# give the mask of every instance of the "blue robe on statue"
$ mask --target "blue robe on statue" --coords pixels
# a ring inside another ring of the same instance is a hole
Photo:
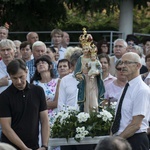
[[[75,77],[79,74],[82,75],[83,79],[81,80],[79,80],[79,84],[77,85],[78,89],[78,103],[80,108],[80,112],[81,110],[83,113],[84,109],[84,102],[86,101],[85,90],[86,82],[84,74],[82,72],[82,64],[81,60],[82,56],[80,57],[79,58],[77,62],[76,67],[74,71]],[[102,100],[105,92],[105,90],[103,81],[101,77],[101,74],[100,74],[96,76],[98,91],[98,103],[99,105]],[[78,80],[77,77],[76,79]]]

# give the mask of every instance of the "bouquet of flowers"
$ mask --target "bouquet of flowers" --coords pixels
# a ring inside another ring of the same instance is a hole
[[[50,133],[51,138],[65,138],[68,140],[69,138],[73,138],[78,142],[84,138],[84,137],[91,136],[91,137],[98,136],[108,135],[110,133],[110,129],[113,119],[113,113],[114,107],[109,107],[109,111],[107,111],[106,107],[99,112],[94,111],[90,113],[80,112],[76,110],[71,109],[70,110],[68,106],[68,109],[64,111],[64,110],[59,112],[55,115],[53,124],[51,124],[51,135]]]

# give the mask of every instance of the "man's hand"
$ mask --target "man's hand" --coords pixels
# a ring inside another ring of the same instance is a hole
[[[6,76],[0,79],[0,87],[4,86],[8,86],[9,82],[8,80],[9,80],[8,76]]]
[[[147,130],[147,134],[150,135],[150,126]]]

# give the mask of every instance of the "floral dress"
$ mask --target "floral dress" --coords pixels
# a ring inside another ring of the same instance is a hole
[[[57,79],[53,79],[47,83],[43,83],[39,81],[33,81],[33,84],[36,85],[41,86],[43,89],[45,93],[45,96],[48,101],[53,101],[55,97],[56,90],[58,81],[59,78],[55,78]],[[57,111],[56,107],[54,110],[50,110],[52,109],[48,110],[50,116],[51,113],[53,113]]]
[[[59,78],[55,78],[57,79],[53,79],[47,83],[43,83],[38,80],[39,81],[33,81],[33,84],[36,85],[41,86],[43,89],[45,93],[45,96],[48,101],[52,101],[54,100],[56,91],[57,85]],[[52,123],[53,125],[54,120],[54,117],[56,113],[57,109],[56,107],[55,109],[51,110],[53,109],[49,109],[48,112],[49,119],[50,123],[50,127]],[[39,144],[41,145],[41,140],[39,135],[39,142],[40,140]],[[54,148],[58,150],[60,148]]]
[[[46,99],[50,99],[48,100],[53,101],[55,96],[56,90],[58,79],[58,78],[54,79],[53,79],[47,83],[43,83],[39,81],[33,81],[33,84],[36,85],[41,86],[44,90],[46,98]]]

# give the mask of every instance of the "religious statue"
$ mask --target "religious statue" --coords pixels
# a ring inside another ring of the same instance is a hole
[[[78,88],[78,102],[80,109],[80,111],[83,111],[88,113],[91,111],[98,111],[100,102],[103,97],[105,90],[103,82],[101,76],[101,65],[97,63],[99,63],[97,57],[95,61],[96,53],[97,52],[93,49],[96,49],[96,46],[93,47],[93,38],[91,34],[87,34],[87,32],[85,28],[83,28],[83,35],[80,35],[79,40],[82,46],[83,55],[79,57],[79,58],[76,65],[75,72],[74,70],[75,78],[79,81]],[[91,57],[93,57],[94,63],[94,65],[91,66],[90,64],[91,60]],[[96,66],[95,67],[95,62],[96,62]],[[92,81],[91,78],[91,74],[92,76]],[[94,53],[94,57],[93,55]]]
[[[96,76],[102,73],[102,66],[100,62],[97,58],[97,48],[95,44],[93,43],[91,46],[90,53],[91,57],[90,55],[91,60],[88,62],[88,69],[89,67],[88,75],[90,78],[91,79],[92,79]]]

